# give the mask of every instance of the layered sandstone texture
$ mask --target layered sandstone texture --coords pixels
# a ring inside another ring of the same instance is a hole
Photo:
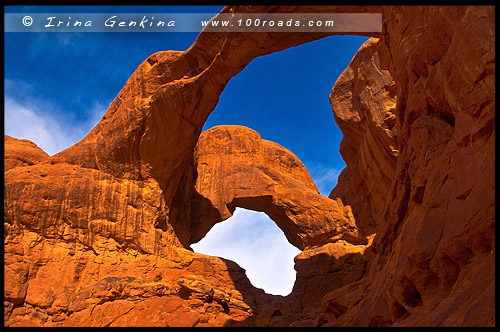
[[[190,50],[156,52],[138,67],[97,125],[81,142],[51,157],[31,142],[5,136],[4,241],[4,322],[10,326],[494,326],[495,209],[495,97],[494,7],[261,7],[225,7],[222,12],[353,12],[378,11],[383,13],[383,31],[365,43],[335,85],[330,96],[335,119],[344,136],[340,150],[347,164],[329,198],[320,196],[305,167],[289,150],[263,139],[253,130],[237,126],[220,126],[201,134],[202,127],[230,78],[240,72],[253,58],[330,35],[326,33],[201,33]],[[202,238],[214,224],[228,218],[237,206],[266,212],[285,233],[289,241],[304,251],[294,259],[298,277],[292,293],[286,297],[269,295],[251,285],[241,268],[231,261],[192,252],[188,246]]]
[[[377,219],[383,211],[395,172],[398,149],[396,138],[395,116],[396,100],[396,86],[389,71],[381,68],[378,52],[378,39],[372,38],[362,45],[348,67],[337,80],[330,95],[335,120],[344,135],[340,145],[340,152],[347,165],[339,176],[337,185],[328,196],[334,198],[339,198],[348,203],[354,212],[360,228],[365,235],[374,234],[377,230]]]
[[[331,307],[343,307],[344,313],[332,315],[323,324],[334,326],[493,326],[495,322],[495,170],[495,92],[494,9],[490,7],[384,7],[385,30],[379,40],[377,50],[381,77],[386,69],[395,81],[396,101],[373,103],[370,126],[384,134],[376,136],[379,140],[370,140],[373,129],[364,131],[363,140],[369,148],[344,154],[349,178],[339,180],[345,191],[334,189],[331,196],[345,197],[344,204],[359,204],[351,171],[371,176],[373,165],[390,166],[395,155],[394,175],[388,186],[385,198],[370,201],[381,205],[352,208],[355,218],[368,215],[376,226],[376,235],[370,250],[372,259],[364,281],[335,290],[324,297],[320,311],[326,315]],[[340,104],[332,104],[340,128],[367,116],[362,104],[353,95],[351,114]],[[339,81],[332,91],[331,100],[343,99],[343,85]],[[353,88],[369,85],[370,78],[358,68],[358,77],[364,76],[368,79],[358,82],[354,73]],[[368,197],[378,195],[375,187],[366,180],[364,185],[369,191]],[[368,87],[367,91],[369,103],[375,95]],[[346,146],[350,135],[347,129],[344,133]],[[392,149],[391,136],[397,142],[396,149]],[[370,156],[361,159],[359,154],[369,152]],[[386,112],[377,110],[385,102]],[[382,148],[378,145],[384,141],[390,144]],[[380,170],[380,178],[387,170]],[[369,166],[363,160],[372,160]]]

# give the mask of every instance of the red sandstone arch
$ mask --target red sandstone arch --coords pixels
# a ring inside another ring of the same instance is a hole
[[[180,213],[182,223],[191,225],[190,244],[201,240],[214,224],[230,217],[237,207],[264,212],[282,229],[289,242],[300,249],[320,245],[341,239],[356,243],[366,242],[359,234],[353,217],[349,207],[344,207],[340,201],[330,199],[319,194],[317,189],[306,168],[295,155],[276,143],[261,139],[259,134],[253,130],[242,126],[224,126],[213,127],[202,134],[195,149],[194,160],[196,175],[192,193],[184,196],[180,201],[187,202],[189,211],[183,209]]]

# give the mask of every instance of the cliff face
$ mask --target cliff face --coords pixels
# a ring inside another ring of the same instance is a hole
[[[394,176],[398,153],[395,115],[396,99],[396,86],[389,71],[381,68],[378,52],[378,39],[372,38],[362,45],[348,67],[337,80],[330,95],[335,120],[344,135],[339,150],[347,165],[339,176],[338,183],[328,197],[333,198],[340,198],[349,204],[355,213],[358,224],[364,234],[374,234],[377,230],[377,219],[382,214]]]
[[[494,7],[421,7],[347,8],[341,11],[384,11],[383,33],[364,44],[335,85],[330,96],[335,119],[344,135],[340,150],[347,164],[329,198],[319,195],[303,165],[293,154],[277,144],[260,139],[257,133],[241,126],[216,127],[199,136],[204,122],[214,108],[226,83],[254,58],[323,37],[328,34],[202,33],[189,50],[160,52],[149,57],[136,70],[96,127],[80,142],[51,158],[29,141],[5,137],[4,314],[6,326],[350,326],[494,326],[495,113],[494,108]],[[230,261],[191,252],[188,245],[201,239],[214,224],[227,218],[239,206],[267,212],[301,253],[296,258],[297,282],[288,297],[272,296],[251,286],[242,269]],[[335,7],[254,7],[251,11],[339,11]],[[224,155],[224,164],[216,156]]]
[[[369,204],[353,211],[355,217],[370,216],[376,225],[376,236],[370,250],[374,253],[365,281],[356,286],[356,291],[337,290],[325,296],[322,310],[327,311],[328,306],[346,306],[345,314],[328,321],[332,325],[362,325],[459,326],[494,325],[495,207],[495,176],[494,47],[494,16],[492,7],[399,7],[384,9],[386,28],[377,46],[380,69],[389,71],[397,88],[395,109],[389,104],[388,118],[396,114],[393,130],[377,137],[393,144],[388,139],[395,134],[398,153],[390,186],[384,186],[386,204],[373,209]],[[360,170],[369,176],[373,165],[385,165],[376,161],[382,158],[384,149],[365,138],[374,160],[368,168],[359,155],[347,155],[346,161],[355,160],[345,171]],[[344,177],[340,187],[333,190],[332,194],[345,195],[345,204],[358,204],[353,181]],[[341,129],[345,118],[342,106],[332,105]],[[350,111],[351,118],[366,116],[362,107]],[[368,179],[364,184],[370,195],[377,195],[374,185]],[[371,125],[385,130],[385,123],[375,116]],[[330,99],[334,101],[342,97],[341,87],[336,91],[338,81]],[[353,86],[363,88],[371,82],[357,82],[354,76]],[[345,131],[346,146],[349,141],[349,130]],[[368,138],[372,131],[362,133]],[[354,105],[356,96],[349,99]],[[390,145],[385,145],[385,151],[389,151]],[[371,112],[377,114],[375,106]]]

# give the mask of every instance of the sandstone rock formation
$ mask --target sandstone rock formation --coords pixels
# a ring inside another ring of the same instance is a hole
[[[4,146],[7,147],[4,152],[4,172],[12,168],[19,166],[31,166],[36,164],[48,158],[50,156],[42,150],[34,143],[28,140],[24,139],[18,139],[11,137],[7,135],[4,135]]]
[[[335,120],[344,135],[340,148],[340,152],[346,163],[346,167],[342,171],[339,177],[337,186],[333,189],[329,197],[334,198],[339,198],[348,203],[355,213],[359,228],[366,235],[375,233],[377,229],[376,221],[382,213],[387,199],[387,194],[390,190],[395,171],[398,152],[395,126],[396,86],[388,70],[381,69],[378,52],[378,39],[371,38],[358,51],[348,67],[337,80],[330,95],[330,101],[333,108]]]
[[[326,325],[465,326],[494,326],[495,206],[495,173],[494,50],[494,16],[492,7],[391,7],[383,9],[387,30],[382,34],[378,47],[380,68],[389,71],[395,82],[397,103],[394,112],[396,119],[394,131],[399,151],[395,167],[396,171],[381,214],[375,221],[377,234],[371,249],[374,256],[364,282],[334,291],[326,296],[324,305],[345,306],[345,314],[329,321]],[[345,204],[351,204],[346,196]]]
[[[5,137],[4,264],[4,318],[6,326],[472,326],[494,326],[495,207],[494,8],[490,7],[227,7],[222,11],[287,12],[383,11],[383,32],[365,44],[335,85],[330,98],[336,120],[344,134],[341,150],[347,166],[329,199],[319,195],[304,167],[292,154],[272,142],[261,140],[256,132],[241,128],[216,128],[200,136],[203,123],[214,108],[226,83],[254,58],[323,37],[329,34],[201,33],[189,51],[163,51],[150,56],[136,70],[96,127],[80,142],[50,158],[30,142]],[[271,296],[252,286],[241,269],[233,262],[192,252],[188,245],[203,236],[213,224],[227,218],[237,205],[266,211],[303,252],[296,257],[297,281],[289,297]],[[231,163],[224,166],[209,155],[214,152],[225,154]],[[316,218],[290,217],[307,211],[314,211]],[[245,157],[244,148],[257,152]],[[230,172],[229,177],[221,179],[221,172]],[[325,213],[316,212],[316,201]],[[241,172],[251,175],[242,182]]]
[[[305,167],[295,155],[276,143],[261,139],[259,134],[253,130],[240,126],[218,126],[204,132],[199,139],[194,155],[196,168],[194,175],[196,181],[193,190],[183,190],[184,197],[180,198],[188,208],[178,213],[183,219],[179,222],[192,227],[190,243],[195,243],[202,239],[214,224],[230,217],[237,206],[266,213],[282,230],[290,243],[301,249],[333,242],[341,239],[356,243],[367,242],[358,233],[350,208],[343,206],[341,202],[329,199],[319,194],[317,188]]]

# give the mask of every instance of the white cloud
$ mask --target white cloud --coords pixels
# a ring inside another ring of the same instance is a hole
[[[318,188],[319,192],[324,196],[328,196],[333,188],[336,186],[339,174],[340,174],[341,170],[329,168],[318,166],[315,167],[310,167],[309,171]]]
[[[288,243],[284,234],[268,216],[264,213],[237,208],[232,217],[223,222],[216,224],[200,242],[190,245],[195,252],[226,258],[235,262],[246,270],[246,274],[252,284],[256,287],[264,289],[268,293],[278,295],[288,295],[292,290],[296,276],[296,272],[293,267],[294,265],[293,258],[300,253],[300,250]]]
[[[27,139],[32,141],[50,155],[52,155],[69,147],[83,138],[100,119],[108,107],[98,102],[94,102],[91,108],[86,113],[86,119],[80,122],[76,122],[72,117],[65,117],[64,114],[58,114],[52,110],[54,106],[46,101],[34,98],[28,96],[21,101],[16,100],[9,95],[5,95],[4,104],[4,132],[8,135],[20,139]]]

